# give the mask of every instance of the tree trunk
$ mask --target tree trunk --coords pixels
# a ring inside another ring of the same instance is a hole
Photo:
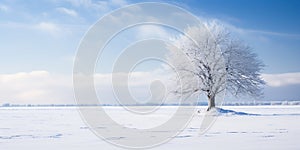
[[[208,102],[208,107],[207,111],[212,110],[210,109],[215,108],[215,96],[212,96],[208,95],[208,99],[209,103]]]

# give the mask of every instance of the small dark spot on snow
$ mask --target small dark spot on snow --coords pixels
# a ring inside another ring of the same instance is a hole
[[[88,129],[90,127],[80,127],[80,129]]]
[[[228,132],[226,133],[235,134],[240,132],[230,131],[232,132]]]
[[[265,138],[271,138],[276,136],[272,135],[264,135],[266,136],[261,136]]]

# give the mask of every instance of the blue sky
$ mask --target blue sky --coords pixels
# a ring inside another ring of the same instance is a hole
[[[237,1],[233,0],[229,0],[225,2],[221,2],[216,0],[207,0],[203,1],[190,1],[191,11],[199,15],[218,18],[235,26],[247,30],[253,31],[254,36],[260,36],[270,41],[267,43],[262,43],[259,45],[257,39],[250,39],[246,41],[252,45],[254,49],[265,62],[267,65],[265,72],[270,73],[296,72],[300,69],[298,56],[300,56],[300,52],[299,48],[300,44],[300,9],[299,11],[300,2],[296,0],[286,0],[288,1],[276,0],[262,1],[256,0],[252,1],[244,0]]]
[[[99,18],[113,10],[128,4],[132,4],[140,1],[113,0],[107,1],[75,0],[43,0],[39,1],[33,0],[24,1],[20,0],[0,0],[0,62],[0,84],[0,89],[4,89],[0,97],[0,101],[4,102],[27,103],[43,103],[39,99],[50,99],[44,103],[58,103],[72,98],[71,85],[71,77],[73,61],[79,42],[91,25],[93,25]],[[244,41],[253,47],[253,49],[265,63],[266,67],[263,73],[269,75],[267,79],[271,82],[266,89],[266,93],[265,100],[285,100],[289,99],[293,100],[300,99],[300,95],[296,92],[300,86],[300,78],[298,72],[300,72],[300,8],[300,1],[294,0],[268,0],[264,1],[258,0],[229,0],[225,1],[211,0],[181,0],[177,1],[157,1],[174,4],[183,8],[202,18],[217,19],[225,24]],[[22,89],[19,87],[26,87],[27,82],[39,82],[41,78],[51,81],[59,80],[62,83],[55,85],[37,85],[31,88]],[[54,93],[59,94],[56,89],[64,89],[66,94],[60,92],[60,96],[55,97],[55,102],[48,96]],[[11,83],[15,78],[20,79],[21,82]]]

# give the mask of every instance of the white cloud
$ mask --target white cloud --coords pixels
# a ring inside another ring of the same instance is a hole
[[[30,72],[23,72],[11,74],[0,74],[0,104],[6,103],[45,104],[75,103],[72,80],[72,75],[55,74],[44,71],[34,71]],[[151,84],[160,79],[165,86],[170,86],[168,82],[171,75],[161,70],[160,70],[149,72],[132,72],[129,77],[128,82],[128,87],[133,97],[140,99],[145,99],[151,97],[151,89],[150,91]],[[104,103],[114,104],[115,98],[112,88],[111,73],[103,74],[98,73],[94,75],[95,87],[96,90],[100,99],[102,98]],[[300,84],[300,72],[298,73],[270,74],[263,74],[262,76],[267,83],[268,86],[273,87],[280,87],[298,84]],[[125,83],[121,81],[128,77],[126,73],[116,73],[115,76],[117,87],[123,90],[122,88],[127,87]]]
[[[167,95],[168,86],[170,85],[168,81],[169,81],[170,75],[163,71],[159,69],[151,72],[132,72],[129,74],[125,73],[103,74],[97,74],[94,76],[95,82],[95,88],[97,92],[98,97],[104,101],[111,100],[110,103],[117,103],[116,99],[116,95],[122,95],[120,100],[124,104],[130,104],[131,102],[127,100],[132,99],[123,91],[128,90],[130,94],[134,99],[134,101],[139,102],[146,102],[152,98],[151,104],[158,101],[163,100],[163,98],[155,99],[157,97],[162,97],[162,95]],[[114,82],[112,82],[112,77],[113,75]],[[119,94],[113,92],[120,92]],[[169,95],[168,95],[167,99],[170,98]],[[128,79],[128,82],[125,80]]]
[[[72,5],[76,7],[83,7],[89,9],[93,9],[101,11],[106,11],[110,10],[115,7],[120,7],[125,5],[129,3],[125,0],[116,0],[100,1],[84,0],[65,0],[68,2]]]
[[[39,104],[62,103],[75,103],[74,98],[72,79],[72,75],[55,74],[44,71],[34,71],[30,72],[23,72],[12,74],[0,74],[0,103],[28,103]],[[170,85],[169,80],[171,75],[162,70],[159,69],[151,72],[132,72],[129,76],[125,73],[118,73],[112,74],[108,73],[104,74],[97,73],[94,75],[95,87],[96,90],[100,99],[104,99],[104,103],[109,103],[113,104],[115,101],[115,97],[113,91],[111,76],[114,75],[116,83],[118,84],[114,86],[123,90],[127,87],[127,83],[123,82],[128,77],[128,89],[135,98],[144,99],[151,97],[151,92],[150,87],[153,82],[159,80],[166,86],[167,91]],[[273,74],[263,74],[262,77],[266,81],[268,86],[273,87],[282,87],[292,85],[300,84],[300,72],[295,73]]]
[[[58,7],[60,8],[55,9],[59,12],[73,17],[77,17],[78,15],[76,11],[75,10],[69,9],[62,7]]]
[[[74,98],[72,75],[55,74],[44,71],[33,71],[31,72],[22,72],[11,74],[0,74],[0,105],[4,103],[37,104],[48,104],[75,103]],[[143,98],[149,96],[151,92],[149,89],[152,82],[158,79],[164,80],[167,76],[158,71],[152,72],[135,72],[131,73],[128,82],[128,86],[133,92],[132,94],[136,97]],[[112,86],[111,78],[112,74],[108,73],[106,74],[100,74],[98,73],[94,75],[95,85],[97,91],[101,97],[105,97],[105,103],[114,103],[114,96]],[[116,87],[127,87],[125,83],[120,81],[128,77],[126,73],[115,73],[115,78],[117,83]],[[85,86],[84,84],[79,86]]]
[[[65,75],[50,74],[49,72],[45,71],[33,71],[31,72],[23,72],[12,74],[0,74],[0,99],[1,103],[32,103],[39,104],[60,103],[74,103],[73,99],[72,84],[72,79]]]
[[[165,29],[164,31],[164,28],[160,26],[156,25],[141,25],[143,26],[138,26],[137,29],[136,38],[139,39],[154,38],[158,38],[169,39],[171,37]]]
[[[8,6],[1,4],[0,5],[0,11],[4,12],[8,12],[10,9]]]
[[[47,32],[53,35],[54,35],[58,34],[61,30],[59,26],[56,24],[48,22],[41,22],[39,23],[35,26],[35,27],[40,30],[43,31]]]
[[[126,4],[129,3],[125,0],[110,0],[111,4],[119,7],[120,6],[128,5]]]
[[[94,75],[95,79],[95,84],[98,85],[109,85],[113,83],[111,81],[113,76],[115,80],[115,83],[123,83],[123,80],[127,78],[128,78],[129,83],[129,86],[144,86],[149,85],[152,81],[159,80],[166,81],[170,75],[165,72],[159,69],[158,69],[151,72],[140,72],[142,71],[132,72],[128,74],[126,73],[116,73],[110,74],[112,73],[102,74],[98,73]],[[125,85],[121,85],[119,86],[123,86]]]
[[[80,7],[78,6],[85,6],[86,7],[92,5],[92,1],[90,0],[65,0],[70,3],[74,6]]]
[[[295,72],[297,73],[291,73],[275,74],[263,74],[262,76],[265,81],[266,81],[268,86],[274,87],[278,87],[291,85],[300,84],[300,72]]]
[[[218,20],[219,21],[223,24],[230,30],[236,33],[243,35],[251,34],[255,34],[257,38],[257,35],[275,36],[279,36],[283,37],[294,38],[299,39],[300,37],[300,35],[299,34],[285,33],[273,31],[261,30],[253,29],[249,29],[241,28],[225,22]]]

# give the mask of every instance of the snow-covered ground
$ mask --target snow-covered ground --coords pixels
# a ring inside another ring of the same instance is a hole
[[[199,126],[205,107],[200,107],[201,113],[196,112],[192,120],[185,130],[169,142],[153,148],[154,150],[169,149],[184,149],[189,150],[198,149],[250,149],[282,149],[286,150],[293,149],[300,149],[300,106],[225,106],[222,110],[215,123],[205,134],[199,136]],[[76,108],[68,107],[46,107],[42,108],[36,107],[17,108],[7,107],[2,107],[0,110],[0,150],[97,150],[121,149],[110,144],[95,136],[83,122]],[[130,119],[123,109],[116,107],[106,107],[112,117],[116,117],[116,121],[125,120]],[[174,107],[166,106],[161,108],[165,114],[174,111]],[[154,124],[163,122],[158,119],[152,122]],[[166,116],[161,115],[164,120]]]

